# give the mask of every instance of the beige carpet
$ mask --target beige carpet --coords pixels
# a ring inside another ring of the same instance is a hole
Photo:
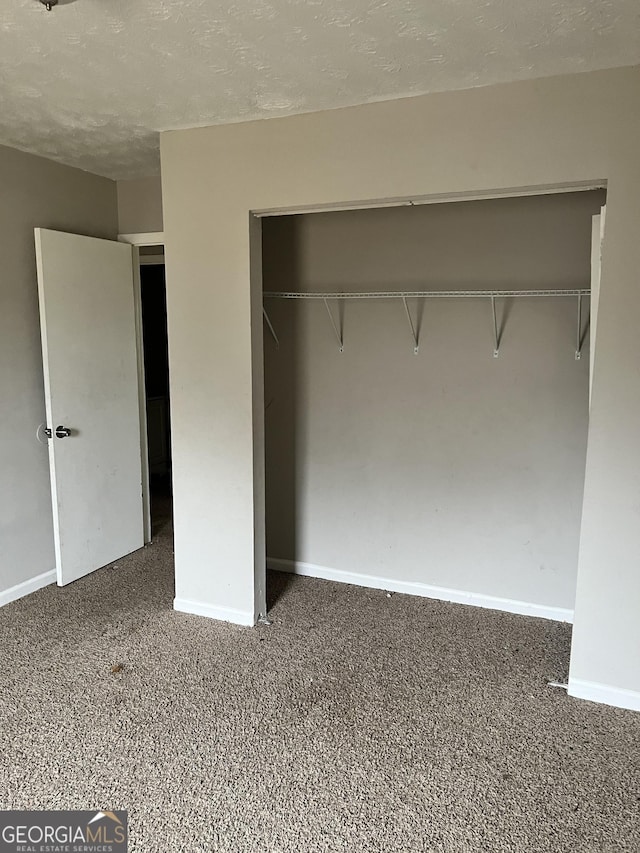
[[[571,699],[546,681],[567,678],[570,630],[559,624],[308,579],[271,576],[273,626],[243,629],[172,611],[171,543],[167,526],[153,546],[64,589],[50,587],[0,610],[0,806],[4,808],[105,808],[129,810],[131,851],[182,851],[380,851],[442,851],[447,853],[640,851],[640,715]]]

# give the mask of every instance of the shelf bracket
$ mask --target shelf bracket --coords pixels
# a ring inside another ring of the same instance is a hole
[[[332,327],[339,345],[339,350],[341,353],[344,351],[344,347],[342,330],[339,330],[337,326],[332,313],[328,304],[327,298],[323,298],[323,301],[331,322]]]
[[[497,320],[496,307],[496,298],[494,294],[491,297],[493,320],[494,344],[493,357],[496,358],[499,356],[499,344],[500,344]]]
[[[412,336],[414,341],[414,354],[418,354],[419,350],[419,338],[411,316],[407,302],[406,296],[402,296],[402,299],[404,307],[411,331]]]
[[[579,294],[577,298],[577,324],[576,343],[575,360],[581,360],[582,336],[582,295]]]
[[[263,307],[263,316],[265,321],[276,344],[276,347],[279,351],[280,347],[279,341],[272,324],[264,306]]]

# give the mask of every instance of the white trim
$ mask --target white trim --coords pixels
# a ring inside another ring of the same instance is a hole
[[[164,264],[164,252],[160,255],[142,256],[139,247],[164,246],[164,232],[141,232],[130,234],[118,234],[118,241],[130,244],[133,248],[134,294],[135,306],[136,344],[138,367],[138,388],[141,446],[142,489],[144,539],[145,545],[152,541],[151,505],[150,490],[150,476],[148,454],[146,384],[144,370],[144,350],[142,324],[142,303],[140,273],[140,266],[153,263]]]
[[[572,697],[635,711],[640,711],[640,692],[570,677],[568,687],[568,694]]]
[[[323,567],[303,562],[272,558],[267,558],[267,567],[273,570],[289,572],[303,576],[314,577],[343,583],[463,604],[558,621],[573,622],[573,610],[487,595],[425,584],[420,582],[395,580],[376,576]]]
[[[151,506],[150,489],[150,477],[148,451],[147,414],[146,385],[144,363],[144,351],[141,284],[139,256],[139,247],[132,244],[133,268],[135,326],[138,384],[138,397],[140,432],[141,476],[144,544],[149,544],[152,540]]]
[[[165,259],[164,253],[159,254],[139,255],[139,265],[165,265]]]
[[[120,242],[128,243],[135,246],[149,246],[164,245],[164,232],[140,232],[142,233],[126,234],[119,234],[117,240]]]
[[[173,606],[176,611],[182,612],[245,626],[253,626],[257,623],[253,612],[242,611],[230,608],[219,607],[195,601],[177,598],[175,598]]]
[[[55,582],[56,580],[56,570],[54,569],[36,576],[0,592],[0,607],[19,599]]]
[[[548,195],[607,189],[607,182],[604,178],[592,181],[563,185],[548,185],[533,187],[519,187],[500,190],[473,192],[449,193],[378,200],[379,199],[330,203],[322,205],[259,209],[250,212],[258,218],[286,215],[376,209],[381,208],[459,202]]]

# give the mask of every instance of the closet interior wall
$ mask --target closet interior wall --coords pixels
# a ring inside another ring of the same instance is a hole
[[[268,558],[341,573],[439,587],[554,608],[573,609],[588,422],[588,297],[583,306],[585,337],[582,359],[576,361],[576,298],[525,298],[498,302],[498,321],[502,335],[499,358],[493,358],[493,323],[489,299],[409,300],[412,317],[419,328],[420,350],[416,355],[402,300],[356,300],[330,305],[345,337],[342,354],[322,301],[265,300],[279,343],[279,350],[265,325],[266,526]],[[575,289],[590,286],[591,217],[600,212],[603,190],[552,195],[264,218],[263,223],[263,291],[325,291]]]

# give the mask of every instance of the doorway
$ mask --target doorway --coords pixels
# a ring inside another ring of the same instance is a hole
[[[144,399],[146,415],[147,456],[149,485],[149,502],[151,522],[151,538],[170,525],[172,518],[170,401],[168,349],[166,287],[163,245],[140,247],[139,253],[140,275],[140,297],[144,375]]]
[[[494,199],[270,216],[262,221],[265,395],[265,446],[267,566],[274,570],[570,621],[573,613],[588,420],[590,341],[588,335],[592,222],[606,200],[603,189]],[[272,603],[283,579],[267,590]]]

